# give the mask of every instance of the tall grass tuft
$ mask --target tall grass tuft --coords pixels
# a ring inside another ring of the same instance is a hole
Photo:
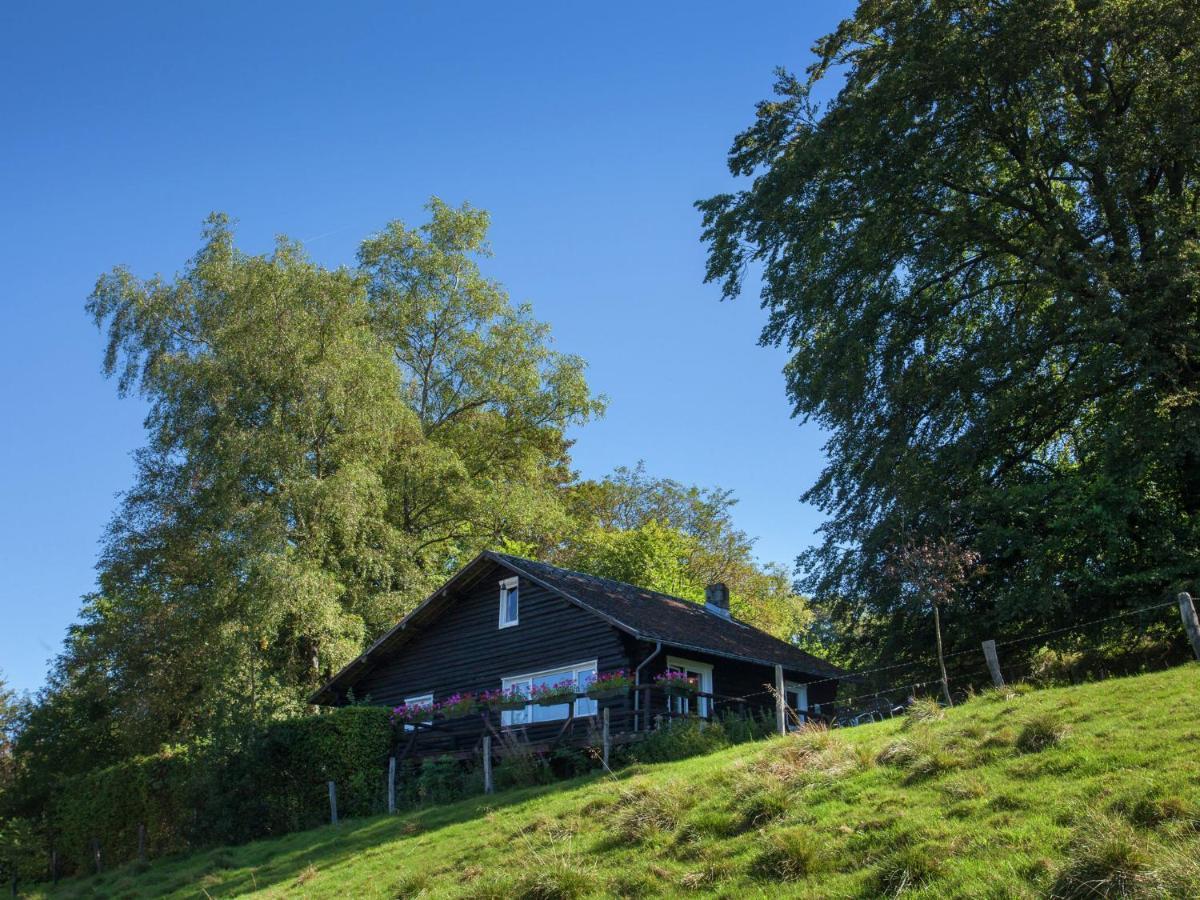
[[[1027,720],[1022,726],[1015,743],[1016,748],[1023,753],[1036,753],[1058,745],[1067,737],[1070,729],[1055,716],[1049,713],[1042,713]]]
[[[1052,890],[1053,897],[1063,900],[1081,900],[1085,898],[1138,898],[1162,895],[1153,872],[1153,860],[1134,831],[1126,824],[1102,817],[1092,820],[1074,836],[1069,847],[1066,862],[1057,875]]]
[[[808,827],[792,827],[772,832],[766,836],[765,845],[756,858],[753,867],[754,874],[761,879],[792,881],[805,878],[826,868],[829,857],[829,851]]]

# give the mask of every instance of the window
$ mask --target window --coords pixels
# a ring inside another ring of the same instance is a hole
[[[513,577],[500,582],[499,628],[504,628],[517,625],[519,620],[519,590],[517,577]]]
[[[566,680],[574,680],[578,693],[584,693],[589,682],[596,677],[598,663],[594,660],[589,662],[526,675],[514,676],[502,679],[502,689],[518,688],[527,694],[536,686],[557,684]],[[565,703],[553,706],[543,706],[531,703],[523,709],[502,712],[501,724],[505,726],[555,721],[567,718],[570,712],[570,703]],[[596,715],[598,701],[586,698],[575,700],[575,717]]]
[[[413,697],[404,698],[404,706],[410,706],[419,705],[421,706],[432,707],[433,703],[433,694],[429,693]],[[410,731],[414,730],[413,726],[405,724],[404,731]]]
[[[713,694],[713,665],[677,657],[667,656],[667,670],[683,673],[695,681],[699,688],[699,693]],[[706,697],[691,698],[685,696],[670,698],[672,712],[683,714],[697,712],[700,716],[708,718],[710,710],[710,700]]]

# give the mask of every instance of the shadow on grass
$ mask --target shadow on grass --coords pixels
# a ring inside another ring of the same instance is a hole
[[[192,896],[229,897],[264,889],[302,884],[314,872],[325,872],[353,858],[375,851],[386,841],[399,855],[407,841],[419,840],[439,830],[479,819],[489,813],[552,795],[559,796],[608,780],[624,780],[639,769],[635,766],[617,772],[615,776],[591,774],[566,781],[506,791],[492,796],[478,795],[452,803],[404,810],[395,815],[346,820],[342,823],[231,847],[221,847],[160,859],[151,864],[128,864],[97,876],[81,877],[62,882],[48,897],[162,896],[185,890]]]

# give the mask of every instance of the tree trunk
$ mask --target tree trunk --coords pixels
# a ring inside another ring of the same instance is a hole
[[[934,602],[934,613],[936,636],[936,642],[938,659],[941,676],[942,689],[944,698],[948,706],[953,706],[948,686],[948,678],[944,662],[942,634],[940,623],[939,603]]]

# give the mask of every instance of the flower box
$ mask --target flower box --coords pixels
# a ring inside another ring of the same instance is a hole
[[[430,704],[402,704],[392,709],[391,720],[394,725],[410,725],[430,721],[434,711]]]
[[[656,685],[669,695],[674,696],[693,696],[698,692],[699,688],[695,678],[687,676],[684,672],[667,671],[657,676],[654,680]]]
[[[530,701],[536,705],[545,706],[553,706],[573,702],[577,695],[577,687],[573,679],[568,679],[555,684],[545,685],[535,685],[530,693]]]
[[[477,703],[473,694],[454,694],[447,698],[438,705],[438,710],[447,720],[459,719],[470,715],[476,711]]]
[[[588,683],[586,690],[587,697],[594,700],[609,699],[627,695],[633,683],[624,669],[612,672],[602,673]]]

